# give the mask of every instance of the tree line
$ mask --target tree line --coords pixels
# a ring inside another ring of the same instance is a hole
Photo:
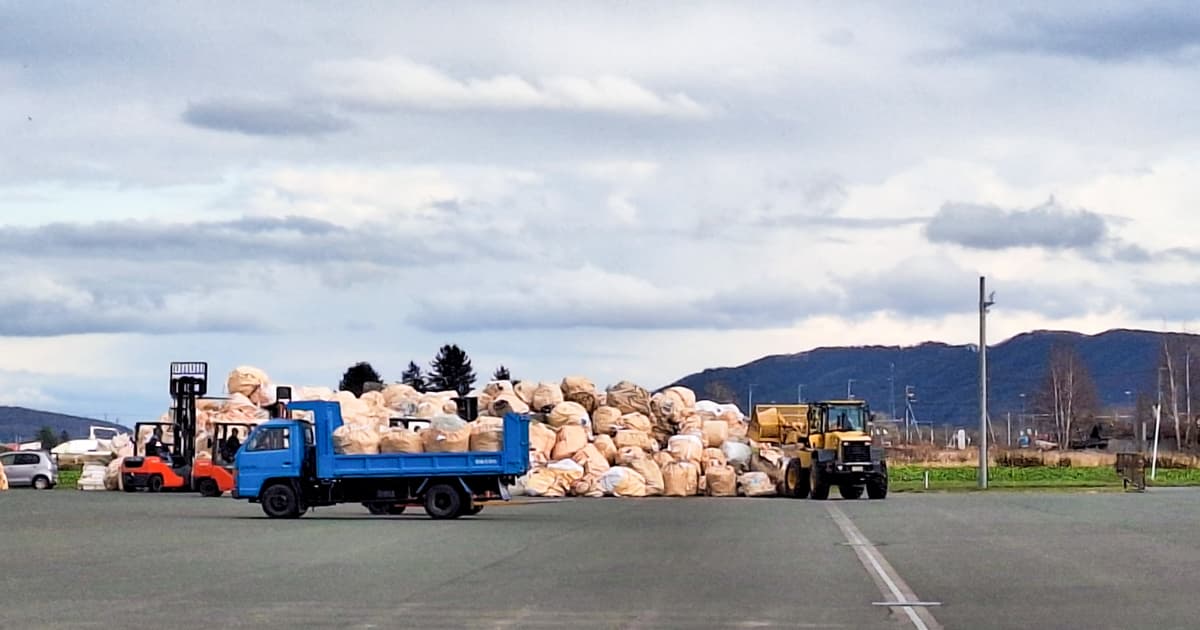
[[[460,396],[464,396],[472,390],[477,379],[471,360],[467,353],[455,344],[447,344],[442,346],[430,363],[428,369],[423,368],[414,361],[410,361],[402,372],[398,382],[411,386],[419,392],[448,391],[456,391]],[[385,383],[384,377],[368,362],[357,362],[345,371],[338,385],[338,389],[351,392],[358,396],[362,395],[368,383]],[[492,380],[511,380],[511,375],[507,367],[500,365],[493,373]]]

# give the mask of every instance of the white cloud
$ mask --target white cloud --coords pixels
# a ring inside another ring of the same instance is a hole
[[[556,76],[531,80],[512,74],[503,74],[480,78],[458,79],[436,68],[401,57],[383,59],[358,59],[319,63],[314,70],[317,91],[347,106],[381,110],[413,108],[435,110],[553,110],[693,118],[705,117],[711,112],[684,93],[659,94],[626,77],[606,75],[593,77]]]

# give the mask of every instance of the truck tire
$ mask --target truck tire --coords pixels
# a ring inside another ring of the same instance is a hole
[[[210,478],[201,478],[196,485],[199,494],[205,497],[220,497],[223,493],[214,479]]]
[[[268,487],[262,494],[261,503],[264,513],[271,518],[298,518],[307,510],[302,507],[300,499],[291,484],[285,483],[277,483]]]
[[[164,484],[162,476],[156,474],[150,476],[147,481],[147,488],[149,492],[157,493],[162,491]]]
[[[818,470],[814,468],[809,470],[810,487],[810,491],[809,495],[812,500],[827,500],[830,492],[830,484]]]
[[[840,495],[843,499],[854,500],[861,498],[864,490],[864,486],[847,484],[842,484],[838,486]]]
[[[886,498],[888,493],[888,476],[886,467],[884,467],[882,473],[875,477],[868,479],[866,490],[868,498],[872,500],[882,500]]]
[[[462,515],[463,501],[459,489],[447,484],[437,484],[428,489],[425,496],[425,510],[431,518],[439,520],[457,518]]]
[[[783,487],[783,496],[791,498],[795,498],[802,499],[808,497],[810,489],[809,471],[803,468],[799,459],[792,459],[787,463],[784,474]]]

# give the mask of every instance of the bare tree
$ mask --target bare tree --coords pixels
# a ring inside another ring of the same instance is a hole
[[[1194,341],[1190,336],[1178,335],[1169,335],[1164,340],[1160,357],[1159,376],[1161,402],[1164,414],[1169,414],[1175,434],[1177,449],[1182,450],[1185,444],[1192,445],[1194,421],[1192,417],[1192,407],[1191,403],[1193,371],[1191,367]]]
[[[1073,428],[1080,422],[1094,415],[1098,399],[1094,383],[1087,368],[1073,346],[1056,344],[1050,349],[1049,367],[1043,388],[1035,397],[1034,403],[1040,412],[1048,415],[1053,421],[1057,440],[1061,448],[1069,448]]]

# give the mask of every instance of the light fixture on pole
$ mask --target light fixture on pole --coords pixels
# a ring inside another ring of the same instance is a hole
[[[988,424],[987,401],[986,319],[989,307],[994,305],[994,293],[989,296],[986,292],[986,279],[983,275],[979,277],[979,320],[980,338],[979,349],[980,367],[979,371],[980,405],[979,462],[978,484],[980,489],[988,489]]]

